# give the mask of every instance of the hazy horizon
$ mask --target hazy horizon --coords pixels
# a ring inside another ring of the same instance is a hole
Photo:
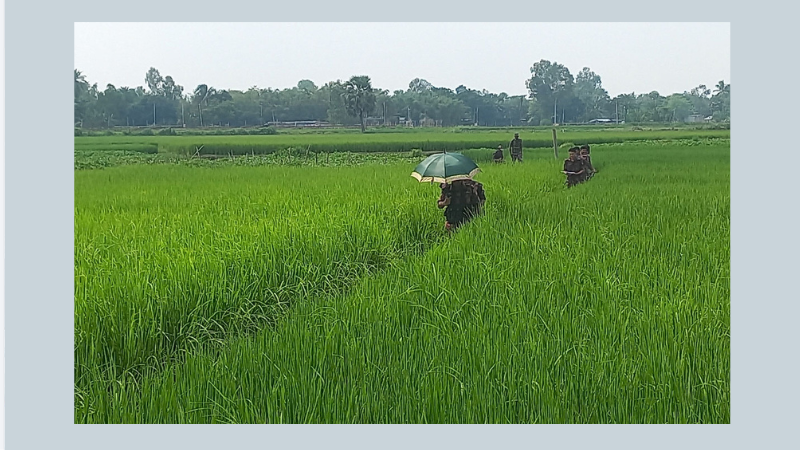
[[[145,74],[150,67],[158,69],[162,76],[170,75],[188,93],[200,84],[231,90],[246,90],[251,87],[281,89],[292,88],[302,79],[312,80],[318,87],[330,81],[349,79],[353,75],[369,75],[375,88],[405,91],[413,78],[424,78],[435,86],[453,89],[462,84],[471,89],[511,95],[528,95],[524,80],[530,78],[531,65],[543,59],[565,65],[574,76],[585,66],[602,77],[603,86],[611,97],[624,93],[645,93],[656,91],[663,95],[685,92],[703,83],[711,89],[720,79],[730,85],[730,23],[363,23],[75,23],[74,66],[102,90],[107,84],[132,87],[145,86]]]

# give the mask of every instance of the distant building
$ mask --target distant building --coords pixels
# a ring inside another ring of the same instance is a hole
[[[275,122],[268,122],[267,125],[269,126],[273,126],[277,128],[302,128],[306,127],[319,128],[329,127],[332,125],[330,123],[322,121],[289,121],[281,122],[277,121]]]
[[[419,123],[421,127],[433,127],[442,126],[442,121],[440,120],[436,120],[426,117],[422,117],[424,118],[420,119]]]
[[[385,123],[389,123],[382,117],[368,117],[366,118],[365,119],[365,125],[368,126],[377,126],[382,125]]]
[[[611,124],[622,123],[624,122],[620,121],[619,122],[615,119],[599,118],[601,119],[593,119],[587,122],[590,124]]]
[[[705,117],[703,115],[699,114],[693,114],[688,116],[685,120],[685,122],[690,123],[697,123],[704,122]]]

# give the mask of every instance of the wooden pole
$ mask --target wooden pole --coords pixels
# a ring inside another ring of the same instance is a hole
[[[558,149],[557,138],[556,129],[554,128],[553,127],[552,131],[554,154],[555,159],[558,159]]]

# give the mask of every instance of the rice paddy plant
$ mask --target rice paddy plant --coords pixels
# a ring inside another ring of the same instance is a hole
[[[442,234],[431,213],[414,207],[426,192],[411,184],[398,191],[390,188],[406,180],[408,173],[382,173],[369,168],[315,169],[219,168],[214,170],[176,166],[128,166],[101,171],[76,172],[75,243],[75,385],[86,386],[89,372],[100,377],[136,376],[181,358],[186,351],[210,343],[222,343],[228,337],[250,333],[273,323],[294,301],[327,295],[347,288],[355,279],[384,268],[403,255],[421,251]],[[372,197],[366,199],[358,192],[370,186]]]
[[[407,165],[375,167],[373,180],[388,179],[386,184],[366,182],[357,191],[339,190],[352,170],[321,168],[302,178],[298,168],[236,168],[219,172],[218,182],[205,171],[163,172],[151,178],[137,171],[75,173],[84,197],[106,184],[103,197],[97,194],[78,227],[78,195],[76,191],[76,231],[95,228],[94,239],[76,235],[76,268],[110,277],[107,287],[126,286],[115,299],[137,318],[136,329],[154,327],[152,318],[130,290],[147,291],[149,280],[162,275],[168,285],[178,274],[156,270],[169,267],[153,249],[151,258],[160,264],[116,266],[91,259],[105,245],[112,246],[136,231],[121,227],[136,216],[119,218],[102,211],[152,213],[150,234],[161,236],[152,247],[169,254],[179,247],[188,261],[207,260],[181,273],[210,279],[205,286],[243,286],[269,274],[253,268],[271,262],[259,252],[242,249],[265,247],[268,238],[291,235],[298,240],[277,241],[283,258],[303,258],[306,253],[327,252],[325,260],[349,261],[361,249],[349,252],[341,227],[357,235],[356,241],[388,242],[377,252],[398,252],[391,263],[351,275],[345,288],[299,294],[269,325],[224,338],[216,345],[187,346],[180,360],[167,361],[136,377],[115,372],[99,375],[87,364],[83,383],[76,378],[75,423],[730,423],[729,145],[696,145],[663,144],[593,145],[593,163],[601,172],[590,182],[565,190],[560,162],[545,153],[531,155],[524,164],[485,165],[479,180],[485,185],[488,200],[485,214],[446,239],[434,238],[443,218],[435,207],[437,192],[410,179]],[[323,196],[334,198],[349,212],[330,212],[321,230],[315,239],[303,240],[286,231],[272,235],[244,218],[249,204],[264,202],[252,177],[260,177],[270,198],[293,194],[295,200],[269,206],[283,209],[269,227],[288,227]],[[244,302],[242,295],[221,307],[207,308],[184,323],[186,327]],[[178,195],[183,185],[202,185],[215,196]],[[188,286],[174,284],[173,296],[160,299],[162,306],[177,300]],[[85,354],[108,352],[105,340],[97,338]],[[117,255],[132,255],[141,243],[114,250]],[[219,305],[226,290],[212,291],[207,300]],[[76,290],[76,337],[83,312],[77,309],[81,294]],[[403,254],[399,249],[415,241],[429,242]],[[219,229],[228,230],[204,241],[196,236]],[[382,198],[396,217],[370,202]],[[338,247],[327,247],[325,238],[335,236]],[[383,221],[392,231],[373,225],[376,217]]]
[[[128,143],[111,143],[100,140],[89,140],[87,139],[75,144],[75,152],[86,151],[96,152],[111,151],[118,151],[135,152],[149,154],[153,154],[158,153],[158,144],[154,143],[138,143],[134,142]]]
[[[320,154],[291,148],[264,155],[248,155],[199,157],[166,153],[150,154],[144,154],[136,152],[107,150],[103,151],[89,151],[85,150],[75,151],[74,160],[74,166],[76,170],[88,170],[127,165],[154,164],[176,164],[195,167],[245,166],[251,167],[264,165],[333,167],[338,166],[357,166],[381,164],[389,164],[403,162],[417,164],[425,157],[421,154],[414,156],[411,152],[403,153],[361,153],[341,152]]]
[[[317,153],[340,152],[406,152],[416,148],[425,151],[457,151],[474,148],[496,148],[498,144],[506,147],[513,136],[513,131],[492,130],[466,133],[455,133],[443,131],[426,131],[410,133],[323,134],[281,134],[270,136],[127,136],[74,137],[76,148],[88,145],[157,144],[162,152],[190,155],[199,154],[239,155],[252,154],[268,154],[288,148],[308,149]],[[561,131],[558,138],[560,142],[571,141],[578,143],[618,143],[644,140],[730,138],[730,130],[693,130],[689,129],[638,131],[612,129],[584,131]],[[550,130],[526,130],[519,132],[526,148],[552,148],[552,136]]]
[[[75,170],[96,169],[123,165],[142,164],[151,164],[164,162],[175,163],[178,159],[176,156],[153,153],[151,154],[133,151],[121,150],[76,150],[74,154],[74,166]]]

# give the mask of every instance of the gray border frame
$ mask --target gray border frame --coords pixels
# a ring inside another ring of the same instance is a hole
[[[774,176],[774,161],[757,132],[792,131],[790,102],[767,104],[764,83],[781,83],[780,75],[794,73],[794,61],[783,62],[796,51],[779,47],[797,41],[787,8],[769,0],[749,9],[727,1],[698,2],[679,0],[657,5],[633,1],[596,2],[576,0],[549,8],[543,4],[499,1],[484,5],[453,2],[445,5],[413,0],[384,5],[361,1],[359,7],[315,0],[310,4],[272,4],[255,0],[220,3],[204,0],[165,3],[149,0],[125,4],[84,0],[47,3],[7,0],[6,5],[6,90],[7,108],[6,123],[6,413],[6,445],[8,449],[35,448],[230,448],[253,447],[302,448],[583,448],[791,448],[788,428],[795,423],[797,364],[791,347],[798,309],[789,292],[797,240],[791,233],[797,200],[784,198],[795,183],[789,176]],[[73,307],[74,177],[71,152],[63,151],[72,145],[70,72],[73,68],[73,23],[84,21],[152,21],[156,19],[167,21],[598,21],[708,21],[731,22],[734,79],[733,112],[737,124],[731,148],[731,272],[732,384],[731,425],[695,426],[622,425],[396,426],[208,426],[140,425],[130,428],[119,425],[91,426],[73,425],[72,373]],[[48,102],[65,120],[51,124],[37,123],[37,104]],[[771,111],[773,116],[757,115],[751,111]]]

